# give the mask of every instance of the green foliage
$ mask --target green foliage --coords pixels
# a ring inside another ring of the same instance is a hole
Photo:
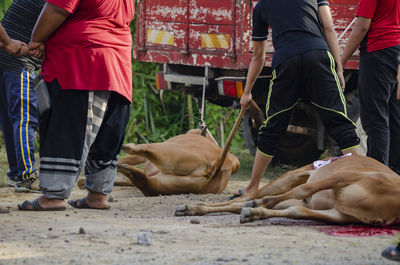
[[[131,117],[127,128],[125,140],[127,142],[142,143],[159,142],[178,134],[186,132],[189,128],[188,121],[185,115],[187,111],[186,99],[184,95],[176,93],[170,92],[163,93],[155,89],[154,75],[159,69],[157,64],[133,61],[133,102],[131,106]]]
[[[0,0],[0,21],[3,18],[4,14],[10,5],[11,5],[12,1],[13,0]]]

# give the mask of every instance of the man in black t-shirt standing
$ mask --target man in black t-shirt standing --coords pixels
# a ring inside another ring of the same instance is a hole
[[[8,174],[10,186],[15,186],[15,191],[26,192],[40,192],[36,173],[34,151],[34,132],[37,128],[38,124],[38,115],[36,99],[32,80],[36,77],[34,71],[40,69],[40,61],[31,57],[26,55],[15,57],[0,49],[0,126],[2,130],[6,149],[9,166],[9,170]],[[41,10],[45,2],[44,0],[14,0],[2,19],[1,23],[9,38],[25,43],[29,43],[32,31]],[[21,46],[19,52],[12,53],[15,55],[20,55],[24,52],[28,52],[26,44]]]
[[[276,151],[281,135],[284,135],[288,125],[292,110],[301,99],[308,101],[317,109],[326,129],[341,148],[343,153],[361,154],[359,147],[359,139],[356,134],[354,124],[348,117],[342,89],[345,85],[336,34],[334,30],[328,2],[323,0],[259,0],[253,10],[253,28],[252,37],[254,53],[248,71],[245,90],[240,102],[243,108],[247,109],[252,98],[251,89],[264,65],[268,32],[268,28],[272,28],[272,39],[275,50],[272,62],[273,71],[268,92],[266,111],[267,118],[260,130],[258,136],[258,146],[249,185],[239,191],[239,195],[255,192],[258,188],[260,180]]]

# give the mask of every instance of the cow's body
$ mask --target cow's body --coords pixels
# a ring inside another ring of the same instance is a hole
[[[295,219],[309,219],[338,224],[353,223],[361,223],[376,225],[390,225],[400,217],[400,176],[381,163],[371,158],[353,155],[341,158],[323,167],[314,170],[312,164],[286,173],[277,179],[264,186],[256,192],[227,202],[207,205],[183,206],[177,206],[176,215],[201,215],[213,212],[224,212],[241,213],[241,223],[274,217],[285,217]]]
[[[147,196],[178,194],[183,193],[194,193],[198,194],[211,193],[221,193],[225,188],[231,175],[239,169],[239,160],[233,155],[227,152],[226,157],[221,157],[222,151],[210,136],[206,137],[200,135],[200,130],[192,130],[187,133],[173,137],[161,143],[143,144],[128,144],[123,146],[123,150],[132,155],[118,160],[118,171],[127,176],[132,182],[136,186]],[[220,170],[217,169],[219,160],[224,159],[224,161]],[[133,166],[140,163],[144,163],[142,169]]]

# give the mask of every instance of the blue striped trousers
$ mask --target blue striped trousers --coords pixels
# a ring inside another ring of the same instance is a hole
[[[9,178],[17,181],[26,179],[31,174],[35,172],[34,141],[34,132],[38,126],[38,113],[36,100],[32,81],[36,75],[25,70],[19,73],[0,70],[0,124],[2,131],[6,149],[9,166],[9,170],[8,174]]]

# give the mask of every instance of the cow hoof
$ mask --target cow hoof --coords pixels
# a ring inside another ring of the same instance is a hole
[[[241,212],[240,223],[246,223],[254,221],[254,220],[251,210],[252,212],[252,208],[247,207],[243,207],[245,208],[242,208]]]
[[[190,215],[189,207],[186,205],[178,205],[176,208],[175,212],[175,216],[186,216]]]
[[[253,208],[257,207],[256,202],[255,200],[250,200],[252,201],[248,201],[244,206],[244,207],[248,207]]]

